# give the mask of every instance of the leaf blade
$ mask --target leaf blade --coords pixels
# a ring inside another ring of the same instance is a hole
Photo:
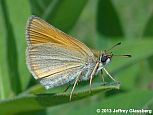
[[[69,93],[56,93],[58,94],[52,93],[48,93],[46,94],[42,94],[30,95],[20,96],[13,99],[10,99],[5,101],[1,101],[0,104],[0,113],[3,114],[10,114],[20,112],[36,110],[44,109],[45,107],[54,106],[65,103],[68,103],[69,101]],[[92,91],[92,94],[95,94],[101,91],[106,91],[112,89],[117,89],[119,88],[119,84],[117,83],[113,85],[107,85],[99,87],[94,87]],[[72,101],[79,100],[88,96],[90,96],[89,90],[87,89],[83,91],[81,91],[75,92],[72,98]],[[6,110],[10,109],[9,110],[9,111]],[[21,105],[23,106],[18,106]],[[78,95],[80,96],[77,96]]]

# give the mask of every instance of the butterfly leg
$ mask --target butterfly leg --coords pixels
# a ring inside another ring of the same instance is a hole
[[[79,75],[78,77],[77,75],[77,79],[76,77],[73,87],[71,91],[69,100],[71,101],[73,92],[74,92],[74,89],[82,74],[82,71]]]
[[[70,82],[64,91],[65,93],[70,87],[71,85]]]
[[[104,79],[103,72],[101,68],[101,73],[102,81],[105,82]]]
[[[95,74],[98,68],[99,64],[99,62],[97,62],[89,78],[90,78],[90,82],[89,85],[90,89],[89,91],[91,94],[91,85],[93,77]]]
[[[100,70],[101,72],[102,84],[100,85],[106,85],[106,83],[104,79],[103,70],[102,69]]]
[[[103,69],[106,73],[112,80],[116,82],[116,81],[108,72],[104,67]]]

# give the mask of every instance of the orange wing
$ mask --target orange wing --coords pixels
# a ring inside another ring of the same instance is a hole
[[[67,46],[71,48],[71,47],[74,48],[79,51],[83,54],[85,54],[89,56],[92,56],[93,58],[93,54],[89,48],[84,44],[70,36],[61,31],[50,25],[48,23],[41,19],[37,17],[33,16],[31,16],[28,21],[26,31],[26,36],[28,45],[32,45],[44,43],[55,43]]]

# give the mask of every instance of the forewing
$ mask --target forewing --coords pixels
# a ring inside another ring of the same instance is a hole
[[[43,43],[47,43],[52,42],[50,43],[55,43],[67,46],[71,47],[69,48],[73,47],[77,50],[79,51],[84,55],[90,56],[90,57],[92,56],[93,58],[93,54],[87,46],[74,38],[68,35],[52,26],[48,24],[48,23],[41,19],[37,17],[33,16],[31,16],[28,21],[27,24],[26,32],[27,40],[28,44],[31,45]]]

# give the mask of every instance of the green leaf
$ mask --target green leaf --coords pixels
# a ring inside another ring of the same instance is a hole
[[[69,0],[54,0],[43,2],[40,0],[30,0],[31,4],[32,11],[33,13],[34,14],[43,18],[49,23],[60,29],[65,32],[66,32],[70,31],[72,27],[73,27],[80,15],[84,7],[88,0],[79,0],[75,1]]]
[[[70,102],[69,99],[69,97],[70,93],[47,93],[45,94],[41,94],[29,95],[21,96],[11,99],[5,101],[1,101],[0,104],[0,114],[12,114],[20,112],[29,111],[38,110],[43,109],[50,106],[55,106],[61,104]],[[111,89],[119,89],[119,83],[107,84],[103,86],[99,86],[99,84],[94,83],[92,86],[92,95],[93,95],[99,92],[103,91],[107,91]],[[91,95],[89,92],[89,87],[81,91],[74,92],[73,96],[72,97],[72,101],[79,100],[88,96],[92,96]]]
[[[114,78],[115,76],[118,78],[115,78],[119,81],[120,81],[122,88],[121,86],[121,90],[129,91],[130,89],[130,91],[133,90],[137,90],[137,79],[139,72],[141,74],[139,70],[140,64],[139,63],[135,63],[135,64],[129,67],[125,68],[126,69],[119,71],[116,75],[115,73]],[[128,78],[127,76],[128,74]]]
[[[29,0],[30,5],[32,12],[33,15],[38,15],[36,16],[44,17],[44,15],[48,16],[52,11],[52,10],[54,7],[55,4],[56,6],[56,2],[60,2],[58,0],[54,1],[56,0],[44,0],[46,1],[38,0]]]
[[[24,90],[29,80],[30,76],[29,71],[28,73],[27,67],[25,61],[26,39],[25,41],[25,30],[26,22],[30,14],[30,9],[28,1],[12,0],[14,1],[5,0],[7,1],[3,0],[6,2],[6,9],[3,9],[8,11],[5,17],[3,18],[7,18],[6,23],[6,24],[10,27],[6,28],[8,33],[5,34],[8,36],[7,43],[7,51],[8,55],[7,56],[9,64],[8,67],[9,65],[10,70],[9,75],[11,79],[9,80],[12,82],[11,85],[12,88],[16,88],[18,94],[23,88]]]
[[[143,36],[146,37],[150,37],[150,39],[153,35],[153,14],[152,14],[147,22],[147,23],[144,29]]]
[[[7,38],[6,36],[6,43],[7,51],[6,49],[7,55],[7,59],[8,71],[10,79],[11,88],[12,88],[14,94],[19,94],[17,93],[21,92],[21,85],[19,77],[18,66],[17,50],[16,46],[15,37],[11,23],[9,16],[9,12],[7,8],[7,4],[8,5],[6,1],[2,0],[2,8],[5,26]]]
[[[0,33],[1,33],[0,36],[0,65],[1,63],[0,68],[0,99],[3,99],[9,97],[9,95],[11,92],[10,84],[9,75],[9,69],[7,61],[7,55],[6,48],[7,50],[6,41],[6,34],[4,33],[7,33],[5,27],[4,19],[3,16],[0,16],[0,26],[1,24]],[[3,14],[2,5],[1,3],[0,6],[0,14]]]
[[[145,27],[143,35],[144,37],[148,37],[148,38],[152,39],[153,33],[153,14],[152,14],[149,19]],[[148,60],[150,67],[153,68],[153,56],[151,56]]]
[[[111,0],[99,0],[98,4],[97,19],[97,28],[98,32],[99,32],[103,35],[107,37],[120,37],[124,35],[122,29],[118,14],[117,13],[114,6],[113,5]]]

